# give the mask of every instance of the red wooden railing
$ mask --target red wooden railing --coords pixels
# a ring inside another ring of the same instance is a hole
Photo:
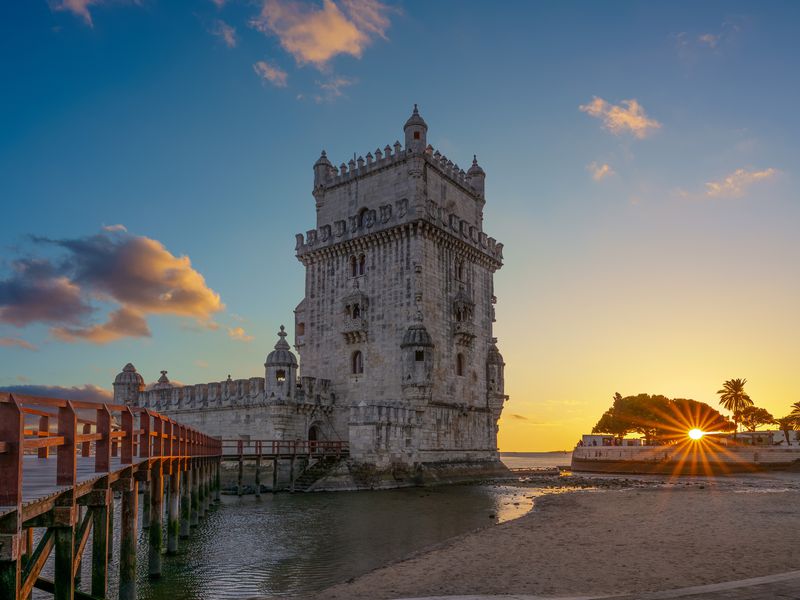
[[[84,457],[94,456],[94,471],[99,474],[111,471],[111,458],[120,452],[120,464],[131,465],[135,458],[189,458],[222,455],[222,442],[151,410],[121,405],[66,400],[17,394],[0,393],[0,506],[19,506],[22,501],[22,484],[25,452],[36,453],[39,458],[48,459],[51,448],[56,450],[56,486],[74,486],[76,482],[77,455]],[[77,410],[94,410],[96,415],[95,420],[78,417]],[[38,423],[28,429],[25,425],[26,418],[38,417]],[[51,419],[57,423],[56,432],[50,430]],[[139,428],[134,428],[138,416]]]

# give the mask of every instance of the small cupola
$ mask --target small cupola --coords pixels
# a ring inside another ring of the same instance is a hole
[[[137,371],[135,367],[132,363],[128,363],[116,377],[113,383],[114,397],[114,402],[118,404],[138,404],[138,397],[140,392],[144,391],[145,387],[144,379]]]
[[[327,184],[334,168],[328,159],[325,150],[322,150],[321,155],[314,165],[313,169],[314,171],[314,188],[316,189]]]
[[[478,163],[476,155],[474,155],[472,165],[467,172],[467,176],[470,181],[471,186],[479,196],[483,197],[485,188],[485,173]]]
[[[419,113],[417,105],[415,104],[412,114],[404,125],[405,141],[406,150],[410,149],[415,153],[423,153],[427,146],[427,140],[426,138],[428,127],[426,123]]]
[[[281,325],[278,333],[279,339],[274,348],[267,356],[265,364],[265,382],[266,396],[268,400],[272,397],[277,398],[292,398],[294,394],[298,364],[295,356],[290,350],[290,346],[286,339],[285,327]]]

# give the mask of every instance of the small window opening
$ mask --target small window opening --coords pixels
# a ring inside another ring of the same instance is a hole
[[[463,376],[465,367],[464,355],[460,352],[457,356],[456,365],[456,374],[459,376]]]
[[[351,276],[355,277],[358,273],[357,272],[357,260],[355,256],[351,256],[350,259],[350,264]]]
[[[352,318],[356,319],[360,317],[361,313],[360,309],[359,304],[356,303],[353,307],[352,314]]]
[[[351,366],[351,370],[352,374],[363,374],[363,357],[361,351],[355,351],[352,356]]]
[[[413,138],[416,140],[420,139],[420,132],[417,131],[413,133]]]
[[[365,271],[366,259],[364,254],[363,254],[359,256],[358,265],[358,275],[364,275]]]
[[[277,370],[276,373],[276,380],[279,384],[284,382],[286,378],[286,374],[284,370]]]
[[[456,312],[456,321],[459,322],[463,322],[464,318],[462,317],[464,317],[463,313],[461,309],[457,309]]]
[[[415,353],[415,361],[418,362],[424,362],[425,358],[425,354],[423,350],[416,350]]]
[[[302,322],[297,324],[296,329],[296,335],[301,336],[305,335],[305,324],[306,323]]]

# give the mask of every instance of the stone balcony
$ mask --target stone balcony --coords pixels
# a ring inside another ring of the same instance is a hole
[[[456,344],[464,346],[471,346],[476,336],[475,325],[471,322],[464,321],[460,322],[455,322],[453,326],[453,334]]]
[[[367,320],[363,318],[345,318],[342,323],[340,330],[345,337],[348,344],[364,342],[367,341]]]

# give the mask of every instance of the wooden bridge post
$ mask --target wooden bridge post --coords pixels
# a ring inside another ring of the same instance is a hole
[[[180,430],[178,424],[171,420],[166,425],[171,440],[170,449],[170,469],[169,494],[167,554],[175,554],[178,552],[179,522],[181,490],[180,483],[180,466],[176,458],[180,453]]]
[[[73,600],[74,596],[75,541],[76,509],[74,486],[76,482],[77,417],[72,402],[67,402],[65,406],[58,409],[58,435],[64,437],[64,443],[57,448],[57,485],[70,488],[60,495],[52,512],[52,526],[54,533],[54,600]]]
[[[148,459],[151,455],[151,419],[148,411],[144,410],[140,415],[140,428],[142,432],[139,437],[139,457]],[[149,529],[151,517],[151,491],[149,478],[141,483],[143,495],[142,500],[142,529]]]
[[[49,436],[49,416],[40,416],[38,426],[39,437],[45,437]],[[48,446],[37,449],[37,457],[47,459],[49,456],[49,447]]]
[[[256,441],[256,445],[255,449],[256,453],[255,462],[255,478],[254,476],[255,494],[256,498],[260,498],[261,494],[260,470],[261,462],[261,441]]]
[[[199,523],[199,485],[198,464],[200,459],[197,457],[198,449],[198,433],[193,430],[190,434],[191,447],[190,448],[189,471],[191,479],[191,489],[190,487],[191,499],[190,525],[195,528]]]
[[[272,460],[273,465],[272,484],[272,492],[275,493],[277,492],[278,480],[278,459],[277,457]]]
[[[120,544],[119,557],[119,600],[136,600],[137,533],[138,499],[138,481],[133,477],[120,479],[121,493]],[[123,442],[123,454],[125,446]]]
[[[108,563],[113,539],[110,524],[113,507],[113,496],[107,482],[104,487],[94,490],[87,499],[87,504],[91,510],[92,526],[92,535],[91,592],[94,597],[105,597],[107,593],[108,581]],[[95,443],[95,473],[110,473],[111,442],[111,416],[108,406],[105,404],[96,410],[96,433],[101,436]]]
[[[189,537],[190,533],[191,498],[190,477],[190,472],[187,467],[189,463],[187,457],[189,453],[189,446],[188,439],[189,433],[184,426],[180,426],[179,430],[182,441],[180,454],[183,457],[180,462],[180,467],[182,472],[181,483],[180,514],[180,526],[179,537],[185,539]]]
[[[204,513],[208,513],[210,509],[211,489],[210,464],[210,458],[204,458],[203,473],[204,488],[203,503],[203,509]]]
[[[219,503],[221,500],[221,476],[220,472],[221,468],[221,458],[218,458],[214,464],[214,476],[215,480],[214,489],[214,499],[215,503]]]
[[[162,467],[162,421],[160,416],[156,416],[153,429],[154,435],[151,461],[150,506],[149,557],[148,573],[151,578],[158,578],[161,574],[161,555],[163,544],[162,522],[164,493]]]
[[[237,440],[238,463],[237,484],[237,496],[242,496],[243,492],[243,440]]]
[[[22,525],[21,513],[22,499],[22,477],[24,433],[24,417],[20,406],[13,396],[9,396],[7,401],[0,401],[0,440],[6,444],[5,452],[0,455],[0,480],[3,484],[0,488],[0,505],[16,507],[15,518],[0,520],[0,598],[18,599],[18,593],[21,583],[21,565]],[[29,555],[33,549],[28,549]]]
[[[294,494],[295,488],[295,454],[292,454],[290,461],[290,492]]]

